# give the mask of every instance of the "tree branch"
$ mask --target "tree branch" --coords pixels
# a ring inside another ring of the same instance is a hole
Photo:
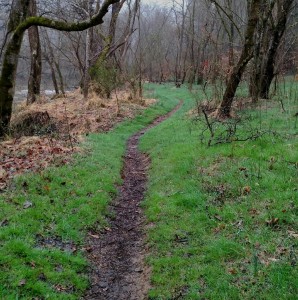
[[[66,32],[75,31],[82,31],[94,26],[98,25],[103,23],[103,17],[107,14],[109,6],[120,1],[121,0],[105,0],[102,6],[96,15],[95,15],[90,19],[79,22],[68,23],[63,21],[55,20],[44,17],[38,16],[40,17],[29,17],[16,28],[15,34],[21,34],[30,27],[34,25],[36,26],[40,26],[49,28],[61,31],[68,31]]]

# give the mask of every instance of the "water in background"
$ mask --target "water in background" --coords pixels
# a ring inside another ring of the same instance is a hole
[[[16,89],[15,93],[14,100],[15,103],[19,103],[27,99],[28,89]],[[41,95],[49,96],[50,97],[54,95],[55,95],[55,90],[46,89],[41,91]]]

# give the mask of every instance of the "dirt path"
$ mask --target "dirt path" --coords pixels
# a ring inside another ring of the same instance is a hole
[[[138,147],[139,141],[141,137],[146,131],[162,122],[178,110],[182,106],[182,101],[171,112],[154,120],[149,126],[130,137],[128,141],[127,146],[122,173],[123,183],[119,190],[119,194],[110,208],[115,217],[110,220],[110,227],[101,235],[99,239],[90,237],[88,248],[90,252],[89,257],[93,266],[91,277],[91,287],[83,299],[97,299],[101,300],[105,299],[134,300],[140,300],[145,299],[150,286],[149,281],[150,271],[144,262],[146,251],[144,241],[144,235],[143,228],[144,218],[140,203],[143,199],[147,180],[147,172],[150,162],[149,158],[146,154],[139,152]]]

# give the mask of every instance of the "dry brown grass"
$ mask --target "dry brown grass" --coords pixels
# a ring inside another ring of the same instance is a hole
[[[56,164],[64,164],[69,161],[71,153],[79,151],[78,143],[86,133],[108,131],[118,123],[127,118],[132,118],[139,112],[156,101],[153,99],[144,99],[144,105],[136,104],[140,101],[129,101],[131,94],[127,91],[120,91],[112,95],[111,99],[102,99],[92,92],[86,101],[78,90],[51,100],[51,99],[43,97],[39,102],[26,107],[25,102],[17,105],[14,110],[12,117],[12,128],[20,128],[25,125],[23,123],[29,115],[29,120],[34,120],[34,117],[46,112],[50,119],[50,131],[48,135],[21,137],[23,131],[27,136],[30,130],[20,130],[20,132],[13,132],[13,136],[9,137],[4,141],[0,143],[0,190],[5,188],[11,179],[16,175],[21,173],[41,170],[49,165]]]
[[[136,104],[135,101],[129,102],[129,92],[125,91],[121,91],[113,94],[111,99],[103,99],[99,97],[94,93],[91,93],[86,101],[78,90],[73,92],[69,93],[64,97],[60,97],[53,100],[44,101],[44,103],[37,103],[27,106],[22,103],[16,108],[12,118],[12,125],[16,124],[23,118],[24,114],[33,114],[37,112],[47,112],[57,127],[60,134],[71,134],[78,135],[93,132],[97,132],[106,131],[110,129],[117,123],[121,121],[125,118],[132,118],[138,112],[154,102],[154,100],[145,101],[145,105]]]

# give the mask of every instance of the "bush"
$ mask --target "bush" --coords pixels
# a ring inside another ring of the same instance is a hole
[[[19,117],[12,122],[10,129],[12,136],[17,137],[23,136],[44,135],[58,131],[56,125],[47,112],[35,111],[31,111],[20,115]]]
[[[103,97],[109,98],[111,97],[111,93],[120,85],[120,81],[118,71],[115,67],[113,63],[110,61],[103,61],[99,59],[96,63],[90,70],[90,74],[93,86],[96,93]]]

